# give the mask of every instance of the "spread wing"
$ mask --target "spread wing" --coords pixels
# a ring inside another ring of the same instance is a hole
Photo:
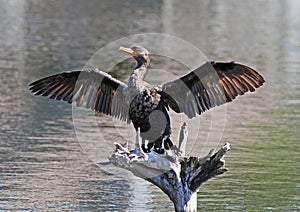
[[[265,82],[262,76],[255,70],[245,65],[232,62],[227,63],[219,62],[208,62],[203,65],[178,79],[165,83],[162,87],[162,94],[165,103],[169,106],[176,112],[183,112],[190,118],[192,118],[199,114],[214,107],[231,101],[239,95],[242,95],[249,91],[252,92],[259,87]]]
[[[98,70],[99,69],[88,69],[83,71],[65,72],[40,79],[30,84],[30,90],[37,95],[47,96],[52,99],[61,100],[65,101],[69,103],[76,102],[77,106],[82,106],[117,118],[123,121],[131,122],[128,115],[128,106],[125,102],[125,97],[122,91],[128,86],[122,82],[115,79],[106,73]]]

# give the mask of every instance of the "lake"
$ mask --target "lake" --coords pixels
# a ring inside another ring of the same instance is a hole
[[[0,210],[27,211],[37,210],[108,211],[173,211],[173,206],[167,196],[157,188],[111,165],[97,165],[96,162],[105,162],[113,148],[114,141],[134,140],[134,131],[132,127],[102,115],[96,115],[90,111],[73,108],[68,104],[32,95],[28,89],[28,84],[40,78],[60,72],[81,69],[88,63],[101,66],[108,63],[91,56],[108,45],[122,43],[129,46],[128,40],[141,42],[153,52],[158,49],[164,49],[167,42],[147,39],[155,33],[174,39],[171,50],[179,46],[177,38],[187,42],[201,50],[207,59],[218,61],[237,61],[255,68],[264,76],[266,83],[255,92],[238,98],[232,103],[213,109],[189,122],[189,155],[204,156],[209,149],[219,147],[229,141],[232,149],[226,156],[226,166],[230,171],[203,184],[198,194],[198,211],[300,211],[300,205],[300,75],[300,2],[296,0],[274,1],[195,1],[164,0],[154,1],[100,1],[66,0],[62,1],[14,0],[0,0],[0,53],[1,89],[0,108],[1,120],[0,143]],[[156,54],[152,58],[152,70],[147,79],[158,84],[173,77],[185,74],[190,69],[176,61]],[[125,82],[135,63],[129,59],[106,71]],[[181,50],[182,57],[192,64],[202,63],[194,59],[196,54]],[[179,126],[177,120],[184,121],[186,117],[173,115],[174,136],[177,137]],[[114,58],[113,48],[110,48],[106,58]],[[137,34],[144,34],[143,40],[130,37]],[[116,48],[115,57],[122,57]],[[212,117],[220,117],[218,121],[214,122]]]

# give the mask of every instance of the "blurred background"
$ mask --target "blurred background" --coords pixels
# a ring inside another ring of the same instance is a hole
[[[49,1],[33,0],[0,0],[0,82],[1,86],[0,101],[1,126],[0,131],[0,210],[58,210],[141,211],[173,211],[173,206],[166,195],[152,185],[131,176],[124,170],[124,175],[107,173],[97,166],[82,149],[76,137],[72,119],[72,107],[64,103],[36,97],[28,92],[28,84],[42,77],[59,72],[82,68],[92,55],[107,44],[121,38],[139,33],[165,33],[184,39],[200,49],[210,60],[223,61],[237,61],[255,67],[265,78],[266,84],[254,93],[240,98],[227,105],[226,124],[220,144],[230,142],[233,150],[226,156],[226,164],[229,172],[210,181],[203,185],[198,194],[198,211],[300,211],[300,160],[299,135],[300,125],[300,0],[239,1],[233,0],[222,1],[172,0],[145,1],[89,0],[53,0]],[[106,136],[113,141],[115,133],[113,126],[107,123],[104,127]],[[153,58],[154,66],[161,69],[166,68],[159,58]],[[124,71],[120,73],[119,79],[127,78]],[[180,73],[180,66],[174,66],[175,72]],[[131,71],[132,65],[128,61],[127,70]]]

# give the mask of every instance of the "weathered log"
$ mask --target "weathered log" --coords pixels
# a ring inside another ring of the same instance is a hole
[[[207,156],[201,158],[184,156],[185,146],[187,139],[187,128],[186,124],[182,125],[179,137],[179,148],[174,146],[171,150],[165,150],[163,154],[159,154],[154,151],[148,153],[142,152],[140,134],[139,129],[137,132],[135,150],[129,151],[127,147],[115,142],[116,149],[109,158],[109,159],[115,166],[120,167],[132,172],[136,176],[146,180],[160,188],[165,193],[169,196],[170,200],[174,203],[175,211],[197,211],[197,193],[201,184],[205,182],[214,176],[222,174],[228,170],[224,166],[224,155],[230,150],[230,146],[227,142],[220,150],[213,154],[213,150],[210,151]]]

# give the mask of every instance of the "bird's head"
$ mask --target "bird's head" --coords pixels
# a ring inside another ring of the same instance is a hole
[[[133,46],[129,48],[121,47],[118,49],[120,50],[130,54],[137,62],[137,66],[136,69],[142,66],[145,66],[147,68],[150,64],[150,60],[149,51],[143,47]]]

